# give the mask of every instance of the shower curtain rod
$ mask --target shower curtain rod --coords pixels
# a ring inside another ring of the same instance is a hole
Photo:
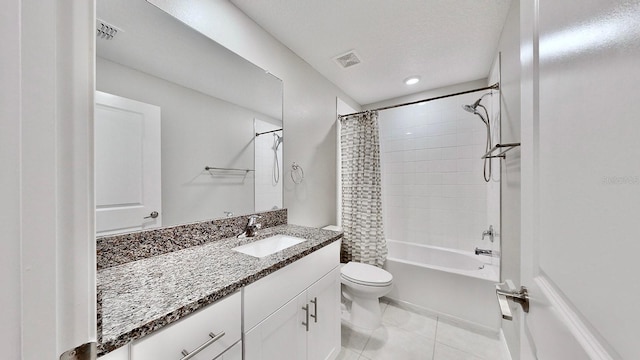
[[[255,137],[256,136],[257,137],[261,135],[275,132],[284,130],[282,129],[275,129],[277,130],[265,131],[267,132],[256,133]]]
[[[484,90],[500,90],[499,82],[494,84],[486,87],[469,90],[461,92],[444,95],[426,99],[405,103],[383,107],[375,109],[362,111],[348,114],[339,116],[343,117],[347,117],[366,113],[368,111],[378,111],[390,109],[405,106],[431,101],[451,97],[471,93]]]

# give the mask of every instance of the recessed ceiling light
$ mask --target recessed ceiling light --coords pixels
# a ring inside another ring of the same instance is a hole
[[[420,81],[420,77],[418,76],[412,76],[410,77],[405,79],[404,81],[406,85],[413,85],[419,82]]]

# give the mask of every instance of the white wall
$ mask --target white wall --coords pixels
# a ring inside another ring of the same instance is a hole
[[[434,101],[426,103],[381,111],[379,116],[381,139],[383,190],[383,200],[385,211],[385,234],[390,239],[470,251],[477,247],[491,249],[492,245],[489,240],[481,241],[481,233],[489,227],[488,204],[489,186],[483,179],[483,160],[479,158],[485,153],[486,127],[477,116],[464,111],[462,105],[471,104],[489,90]],[[486,86],[486,80],[457,86],[467,90]],[[482,104],[489,107],[494,96],[485,97]],[[449,88],[439,89],[441,93],[457,92]],[[399,102],[408,101],[401,98]]]
[[[284,86],[284,120],[286,143],[284,150],[284,206],[289,209],[288,214],[290,223],[312,226],[322,226],[335,222],[336,214],[336,129],[335,125],[336,113],[336,95],[359,110],[359,105],[285,46],[270,35],[237,8],[227,1],[192,0],[188,1],[162,0],[150,1],[163,8],[214,40],[283,80]],[[304,183],[295,186],[290,178],[291,162],[301,165],[305,174]]]
[[[162,162],[162,186],[163,226],[223,217],[226,210],[238,214],[254,212],[254,173],[230,171],[204,171],[204,166],[226,167],[248,169],[254,169],[254,118],[261,118],[269,120],[267,116],[118,64],[101,58],[97,58],[96,85],[99,90],[159,106],[161,110]]]
[[[520,0],[513,0],[502,33],[497,51],[501,53],[501,142],[506,143],[521,142],[520,131],[520,4]],[[515,149],[507,153],[506,159],[501,161],[501,224],[500,237],[502,250],[501,263],[501,280],[511,279],[519,288],[520,284],[520,198],[521,194],[520,187],[520,149]],[[502,328],[513,360],[519,359],[520,337],[519,339],[520,316],[514,315],[513,321],[502,320]],[[520,311],[520,306],[511,306],[512,311],[516,314]]]
[[[501,174],[502,158],[490,158],[491,174],[490,180],[487,184],[487,224],[493,225],[494,237],[494,242],[485,242],[481,248],[485,248],[501,254]],[[492,96],[482,101],[486,105],[490,115],[491,135],[491,146],[502,143],[501,138],[501,100],[502,94],[499,92],[495,92],[496,96]],[[488,85],[494,84],[500,82],[500,61],[498,58],[494,60],[488,79]],[[497,256],[492,258],[492,263],[496,265],[500,265],[500,258]]]
[[[20,1],[8,1],[3,4],[3,9],[0,13],[0,43],[3,44],[0,59],[0,78],[2,82],[0,89],[0,168],[4,169],[0,181],[0,197],[2,204],[0,208],[0,225],[3,230],[3,239],[0,254],[0,284],[3,294],[0,298],[0,313],[3,319],[0,323],[0,348],[4,352],[3,357],[10,359],[20,359],[22,354],[20,344],[22,331],[21,320],[21,262],[20,171],[20,67]]]
[[[0,326],[0,346],[3,358],[29,360],[58,358],[63,351],[96,338],[95,314],[95,260],[92,147],[93,74],[94,12],[93,3],[64,0],[43,0],[35,4],[27,1],[11,0],[4,2],[0,22],[2,49],[0,56],[0,161],[3,171],[0,182],[0,224],[3,229],[0,264],[1,309],[3,321]]]

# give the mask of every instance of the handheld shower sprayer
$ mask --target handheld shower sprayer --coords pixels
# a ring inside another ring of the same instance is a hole
[[[491,132],[488,112],[485,106],[481,104],[483,98],[488,95],[492,95],[492,93],[486,93],[471,105],[463,105],[462,107],[465,111],[469,112],[478,116],[486,126],[487,134],[485,151],[488,152],[492,148],[491,139]],[[489,182],[491,178],[492,173],[491,164],[491,159],[484,159],[484,165],[483,174],[485,182]],[[478,111],[478,107],[479,108],[483,109],[485,116],[483,116],[481,112]]]
[[[280,168],[278,156],[278,150],[283,141],[283,134],[282,136],[275,133],[273,133],[274,137],[273,148],[274,153],[273,176],[273,180],[274,184],[278,183],[280,179]]]
[[[281,136],[277,134],[274,133],[274,147],[276,151],[282,143],[283,141],[283,136]]]

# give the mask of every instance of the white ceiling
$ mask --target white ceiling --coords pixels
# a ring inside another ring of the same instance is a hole
[[[510,0],[271,0],[267,1],[245,0],[229,0],[261,26],[362,105],[417,92],[479,79],[486,78],[496,54],[497,45],[510,4]],[[354,49],[363,63],[342,70],[332,58]],[[412,86],[406,86],[402,80],[413,75],[421,76],[421,82]]]

